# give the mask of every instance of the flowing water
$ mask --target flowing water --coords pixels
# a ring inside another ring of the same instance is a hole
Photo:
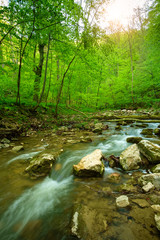
[[[85,144],[75,144],[64,151],[60,156],[50,175],[43,180],[32,180],[20,173],[31,157],[43,152],[51,150],[49,146],[41,141],[42,135],[34,137],[28,138],[26,144],[28,147],[23,154],[19,153],[16,156],[12,153],[4,149],[1,155],[0,175],[1,180],[0,201],[1,205],[0,210],[1,217],[0,222],[0,240],[29,240],[52,239],[56,240],[77,239],[70,234],[71,222],[76,206],[82,205],[86,208],[101,212],[107,211],[109,216],[116,216],[115,203],[115,197],[117,184],[110,183],[107,179],[108,175],[113,172],[119,172],[122,178],[121,183],[125,182],[128,178],[128,174],[119,169],[114,170],[105,165],[105,172],[103,178],[83,179],[75,178],[72,174],[72,167],[79,162],[81,158],[92,152],[96,149],[101,149],[105,157],[107,157],[113,154],[118,157],[122,151],[127,148],[130,144],[126,142],[126,138],[133,136],[141,136],[141,127],[129,126],[124,126],[121,131],[115,131],[115,123],[109,123],[109,130],[104,131],[102,136],[97,136],[94,142]],[[126,222],[126,217],[131,221],[132,217],[123,212],[114,218],[116,219],[121,218],[120,222],[112,224],[110,231],[112,234],[105,238],[103,234],[95,235],[97,239],[143,239],[132,233]],[[102,190],[107,187],[113,190],[111,195],[104,195]],[[158,239],[157,235],[154,236],[148,232],[147,239]],[[148,128],[156,128],[159,124],[148,124]],[[84,240],[89,240],[86,233]],[[118,236],[117,231],[124,232]],[[26,141],[24,138],[19,141]]]

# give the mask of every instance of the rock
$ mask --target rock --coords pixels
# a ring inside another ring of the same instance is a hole
[[[120,125],[116,125],[115,128],[115,130],[122,130],[122,127]]]
[[[158,205],[151,205],[151,206],[155,212],[160,213],[160,205],[156,204]]]
[[[103,124],[101,123],[96,123],[93,130],[94,133],[98,133],[101,134],[103,129]]]
[[[119,173],[115,172],[113,174],[112,172],[109,176],[108,174],[108,179],[112,182],[119,182],[121,178],[121,175]]]
[[[127,171],[131,170],[135,170],[139,168],[139,166],[142,162],[142,159],[141,159],[139,150],[137,145],[135,144],[134,144],[130,146],[125,150],[121,153],[120,158],[120,163],[123,169]]]
[[[72,226],[71,231],[72,235],[76,236],[76,237],[80,238],[79,234],[78,233],[78,217],[79,213],[77,212],[75,212],[73,216],[72,222]]]
[[[159,185],[160,181],[160,173],[154,173],[150,174],[147,174],[140,177],[138,181],[141,186],[145,186],[146,185],[150,182],[151,183],[157,188],[159,189],[160,187],[160,183]]]
[[[147,184],[142,187],[143,191],[145,192],[149,192],[149,191],[154,189],[155,188],[153,184],[150,182],[147,183]]]
[[[109,162],[109,166],[112,168],[117,167],[119,167],[120,163],[119,162],[119,157],[114,157],[116,156],[113,155],[109,156],[110,157],[106,160]]]
[[[154,194],[150,194],[149,197],[151,201],[155,204],[159,204],[160,202],[160,195]]]
[[[122,185],[118,187],[118,190],[121,192],[129,193],[133,193],[137,192],[137,187],[136,187],[131,184],[126,183],[122,184]]]
[[[40,177],[41,176],[46,176],[50,171],[52,167],[52,165],[56,160],[57,155],[55,154],[56,155],[50,154],[42,154],[32,160],[30,163],[30,164],[25,170],[25,172],[29,173],[30,176]]]
[[[155,217],[156,226],[159,231],[160,231],[160,214],[156,214]]]
[[[80,142],[80,140],[69,139],[68,138],[67,143],[74,144],[75,144]]]
[[[108,226],[107,219],[106,215],[103,214],[103,212],[97,211],[100,209],[97,209],[90,207],[86,205],[80,204],[82,205],[78,207],[74,213],[72,218],[72,222],[71,231],[72,235],[79,239],[93,240],[98,239],[102,239],[98,237],[100,233],[105,233],[107,229]]]
[[[143,208],[148,207],[151,205],[144,199],[132,199],[132,202],[136,203],[138,205]]]
[[[85,143],[93,142],[92,141],[92,139],[88,136],[85,137],[83,136],[80,137],[80,142]]]
[[[156,128],[155,130],[154,128],[154,134],[160,136],[160,128]]]
[[[10,147],[10,145],[6,143],[4,143],[3,145],[2,143],[2,148],[6,148]]]
[[[143,129],[141,133],[143,135],[153,135],[153,129],[145,128],[147,129]]]
[[[129,206],[130,202],[129,204],[129,200],[127,196],[125,195],[121,195],[120,197],[116,198],[116,205],[119,207],[123,207],[121,208]]]
[[[157,164],[157,165],[151,168],[151,171],[154,173],[160,173],[160,164]]]
[[[136,143],[136,144],[140,142],[142,139],[141,137],[130,137],[125,140],[129,143]]]
[[[14,152],[18,152],[25,149],[24,148],[21,144],[20,146],[16,146],[12,148],[13,153]]]
[[[5,144],[9,144],[10,142],[10,140],[6,138],[3,138],[1,141],[1,143]]]
[[[151,142],[147,140],[143,140],[139,142],[138,145],[139,151],[147,158],[149,162],[154,163],[160,163],[160,147],[158,145],[154,144]]]
[[[102,175],[104,171],[104,165],[102,161],[102,159],[105,157],[102,154],[101,150],[98,149],[96,150],[90,154],[81,159],[81,160],[78,164],[73,166],[73,172],[76,176],[83,177],[89,177],[98,176],[102,176]]]
[[[64,126],[63,126],[59,128],[58,127],[58,131],[67,132],[68,131],[68,127]]]
[[[147,128],[148,126],[148,124],[144,124],[146,123],[142,124],[139,126],[142,128]]]

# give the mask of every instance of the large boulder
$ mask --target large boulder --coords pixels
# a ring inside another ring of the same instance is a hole
[[[82,158],[80,162],[76,165],[73,166],[73,172],[76,176],[83,177],[87,177],[102,176],[102,175],[104,171],[104,165],[102,161],[102,159],[105,157],[102,154],[101,150],[98,149],[96,150],[90,154]]]
[[[141,159],[139,150],[137,144],[134,144],[130,146],[125,150],[121,153],[120,158],[120,163],[123,169],[127,171],[131,170],[135,170],[138,169],[142,162],[142,159]]]
[[[151,142],[147,140],[143,140],[138,143],[138,147],[141,153],[147,158],[149,162],[154,163],[160,163],[160,147],[158,145],[154,144]]]
[[[25,172],[29,173],[30,176],[40,177],[41,176],[46,176],[50,171],[54,162],[56,161],[56,155],[50,154],[42,154],[37,157],[36,157],[31,161],[29,166],[25,169]]]

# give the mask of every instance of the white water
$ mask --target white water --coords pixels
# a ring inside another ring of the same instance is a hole
[[[68,195],[73,191],[74,187],[74,183],[72,173],[72,166],[80,161],[81,158],[90,153],[96,149],[101,149],[104,155],[107,156],[114,154],[117,157],[123,150],[127,148],[130,144],[126,142],[126,138],[132,136],[140,136],[141,129],[135,129],[127,126],[119,133],[113,130],[113,135],[104,141],[100,143],[96,144],[94,143],[86,145],[83,149],[74,151],[70,150],[63,153],[57,162],[63,166],[58,172],[53,170],[51,176],[45,178],[43,182],[26,191],[16,200],[12,204],[4,214],[1,219],[0,224],[0,240],[10,240],[19,239],[18,237],[20,233],[26,225],[30,221],[42,219],[48,215],[52,215],[52,219],[57,213],[62,212],[69,206],[69,202]],[[26,159],[30,156],[39,153],[37,152],[31,152],[33,153],[24,154],[12,159],[7,163],[20,159]],[[114,171],[111,168],[107,167],[105,169],[105,175]],[[16,224],[20,225],[16,231],[12,230]],[[111,129],[115,125],[111,124]],[[154,128],[158,125],[154,124]]]
[[[38,152],[34,152],[23,154],[22,154],[14,158],[13,158],[6,163],[9,164],[17,160],[27,160],[31,159],[35,156],[39,154],[41,151],[36,151]]]

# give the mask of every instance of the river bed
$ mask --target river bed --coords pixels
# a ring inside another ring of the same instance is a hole
[[[118,191],[118,187],[129,180],[134,172],[125,172],[120,169],[112,169],[105,162],[105,172],[103,178],[98,178],[82,179],[74,177],[72,173],[72,166],[80,161],[81,158],[92,152],[96,149],[101,149],[105,157],[112,155],[119,156],[121,152],[131,144],[125,140],[131,136],[140,136],[144,139],[148,139],[154,141],[158,140],[155,136],[151,138],[146,138],[140,134],[142,130],[141,125],[134,124],[125,126],[119,131],[115,129],[116,123],[108,123],[110,130],[105,130],[102,135],[97,135],[92,143],[85,143],[73,144],[64,148],[62,154],[60,155],[49,176],[43,179],[31,179],[24,173],[24,169],[27,167],[29,159],[37,155],[41,152],[53,152],[56,148],[56,144],[53,144],[49,134],[41,132],[29,137],[23,137],[19,138],[16,144],[23,143],[25,147],[25,150],[16,154],[6,149],[1,150],[0,167],[0,178],[1,182],[0,195],[0,212],[1,216],[0,225],[0,240],[39,240],[44,239],[53,240],[79,239],[71,231],[73,227],[73,218],[77,219],[78,213],[80,217],[80,234],[79,238],[85,240],[99,240],[103,239],[116,240],[129,240],[133,239],[137,240],[152,239],[158,240],[160,237],[159,233],[155,226],[153,210],[149,207],[142,208],[133,202],[129,208],[125,209],[117,209],[115,202],[116,197],[121,195]],[[119,173],[121,177],[120,181],[116,182],[112,182],[108,177],[113,172]],[[142,198],[142,194],[139,193],[135,194],[128,194],[129,198],[133,199]],[[159,123],[148,123],[148,128],[155,129]],[[145,168],[138,171],[146,173]],[[143,197],[147,200],[148,196]]]

